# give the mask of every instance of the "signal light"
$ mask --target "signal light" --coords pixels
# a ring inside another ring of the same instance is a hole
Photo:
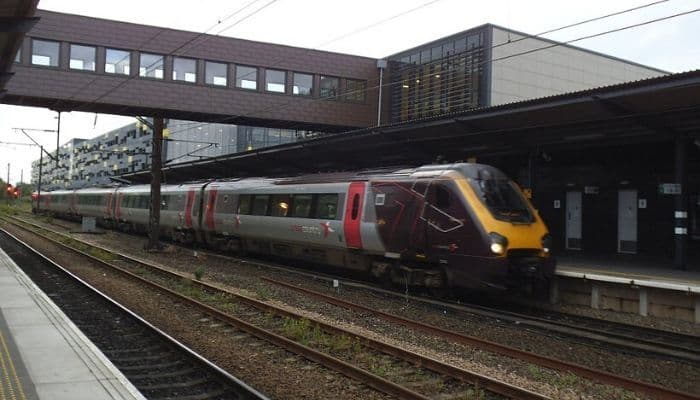
[[[7,189],[8,194],[11,194],[13,191],[13,187],[12,185],[8,183],[7,186],[6,191]]]

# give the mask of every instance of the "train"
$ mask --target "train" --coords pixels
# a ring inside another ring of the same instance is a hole
[[[160,234],[176,242],[206,246],[228,252],[271,256],[361,272],[381,282],[422,287],[437,293],[459,289],[509,290],[546,285],[554,274],[555,260],[551,253],[552,239],[543,220],[516,184],[495,167],[473,163],[458,163],[405,168],[389,168],[356,172],[324,173],[275,178],[244,178],[161,185]],[[150,185],[124,186],[45,192],[33,197],[33,209],[65,218],[95,217],[100,225],[129,232],[146,232],[149,224]]]

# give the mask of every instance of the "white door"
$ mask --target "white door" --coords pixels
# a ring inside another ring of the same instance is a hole
[[[623,253],[637,253],[637,211],[638,207],[637,200],[637,190],[620,190],[618,194],[618,252]]]
[[[580,250],[582,243],[582,192],[567,192],[566,199],[566,249]]]

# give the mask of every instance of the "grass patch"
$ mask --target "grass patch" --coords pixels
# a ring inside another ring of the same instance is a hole
[[[220,304],[219,307],[222,310],[230,314],[234,314],[238,312],[239,306],[237,303],[225,302],[227,303]]]
[[[535,380],[541,381],[545,379],[546,374],[544,370],[540,367],[536,365],[530,363],[527,367],[527,374],[532,378]]]
[[[200,280],[201,281],[205,273],[205,268],[201,266],[200,267],[196,267],[198,268],[194,271],[194,276],[196,280]]]
[[[269,300],[272,296],[271,290],[267,285],[260,283],[258,283],[255,289],[255,296],[260,300],[265,301]]]
[[[481,400],[486,399],[486,395],[485,391],[477,386],[478,387],[468,389],[464,395],[463,399],[468,400]]]
[[[111,253],[101,249],[93,247],[91,247],[88,252],[88,253],[94,257],[106,262],[109,262],[114,260],[114,255]]]

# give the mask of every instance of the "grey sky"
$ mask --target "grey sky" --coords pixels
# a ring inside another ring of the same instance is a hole
[[[379,1],[359,0],[350,1],[330,0],[278,0],[257,14],[221,33],[226,36],[312,48],[379,58],[488,22],[532,34],[648,3],[653,1],[603,1],[591,0],[586,2],[493,0],[486,1],[440,0],[413,12],[321,47],[320,45],[340,36],[428,2],[428,0]],[[580,42],[575,45],[672,72],[681,72],[700,68],[700,12]],[[71,0],[40,0],[39,8],[55,11],[202,32],[252,0],[144,1],[123,0],[112,2]],[[565,41],[682,12],[700,8],[700,0],[671,0],[641,10],[544,36],[554,40]],[[29,142],[22,134],[12,131],[13,127],[56,129],[55,112],[35,108],[0,106],[0,142]],[[94,127],[95,114],[64,113],[62,117],[61,144],[73,137],[91,137],[133,121],[133,118],[99,115]],[[12,183],[20,179],[20,169],[24,169],[24,180],[29,181],[30,162],[38,158],[38,148],[0,144],[0,174],[6,180],[7,161],[12,163]],[[260,0],[244,11],[214,28],[211,32],[217,33],[271,0]],[[34,137],[48,147],[55,146],[55,134],[38,132]]]

